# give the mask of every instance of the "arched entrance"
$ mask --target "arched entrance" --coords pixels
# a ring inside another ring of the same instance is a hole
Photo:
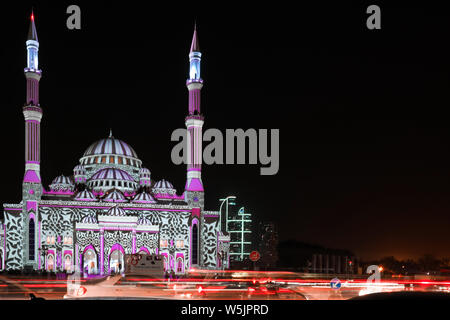
[[[179,257],[177,259],[177,265],[176,269],[177,273],[181,273],[184,272],[183,258]]]
[[[124,259],[124,252],[123,247],[118,244],[116,244],[111,248],[111,252],[109,258],[109,269],[110,273],[115,273],[124,272],[125,268]]]
[[[145,254],[150,255],[150,251],[145,247],[141,247],[138,253],[141,254]]]
[[[89,246],[85,248],[83,255],[83,272],[85,272],[88,274],[97,274],[97,254],[95,250],[92,246]]]

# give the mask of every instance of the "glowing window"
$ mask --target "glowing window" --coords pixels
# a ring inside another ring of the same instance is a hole
[[[110,156],[110,160],[109,163],[115,163],[114,158],[113,156]]]
[[[176,243],[176,247],[179,248],[183,248],[184,246],[184,240],[177,240]]]
[[[160,241],[160,247],[163,248],[167,248],[168,246],[168,240],[162,239]]]
[[[106,156],[103,156],[101,159],[102,164],[103,163],[106,163]]]
[[[118,157],[118,162],[119,164],[123,164],[123,161],[122,157]]]

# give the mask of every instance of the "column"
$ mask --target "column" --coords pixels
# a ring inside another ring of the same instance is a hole
[[[100,232],[100,262],[99,260],[100,266],[100,275],[104,275],[104,229],[101,229]]]

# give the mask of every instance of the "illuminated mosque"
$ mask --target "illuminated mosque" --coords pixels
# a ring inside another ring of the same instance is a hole
[[[38,54],[39,44],[34,19],[32,14],[26,46],[27,54],[27,66],[24,70],[26,81],[26,102],[23,108],[25,123],[25,169],[22,187],[22,200],[18,203],[4,203],[4,221],[0,221],[0,270],[18,270],[29,269],[56,272],[73,272],[76,265],[86,273],[103,275],[124,270],[124,255],[136,253],[159,254],[164,261],[165,270],[183,274],[193,268],[216,269],[228,267],[229,238],[220,231],[219,211],[204,211],[204,190],[201,174],[201,140],[204,118],[200,111],[200,99],[203,82],[200,76],[201,53],[199,47],[197,32],[195,27],[189,55],[190,69],[189,78],[186,82],[189,94],[188,113],[185,119],[187,130],[187,177],[184,191],[179,195],[172,184],[167,180],[153,181],[150,170],[143,166],[143,162],[132,147],[112,134],[91,144],[86,150],[73,170],[73,175],[56,177],[48,187],[44,189],[40,174],[40,126],[44,108],[39,104],[39,84],[42,73],[38,66]]]

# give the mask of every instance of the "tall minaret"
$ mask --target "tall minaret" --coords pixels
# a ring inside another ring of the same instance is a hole
[[[195,27],[189,55],[190,66],[189,73],[189,77],[186,83],[189,93],[189,112],[185,122],[187,129],[187,158],[188,162],[187,169],[187,179],[185,189],[185,198],[188,203],[194,207],[198,207],[203,208],[204,204],[204,190],[201,175],[202,153],[202,127],[204,123],[200,108],[200,104],[201,90],[203,86],[203,81],[200,76],[201,54],[199,46],[196,25]]]
[[[26,43],[27,55],[27,66],[24,70],[27,90],[26,97],[26,102],[23,108],[23,112],[25,120],[25,172],[23,182],[23,227],[24,234],[23,241],[23,262],[24,266],[32,266],[36,269],[40,260],[37,256],[38,249],[36,245],[38,237],[37,226],[38,202],[41,198],[42,193],[42,189],[40,173],[40,124],[43,113],[39,103],[39,83],[41,76],[41,71],[38,66],[38,54],[39,44],[34,19],[34,13],[32,12],[28,35]]]

